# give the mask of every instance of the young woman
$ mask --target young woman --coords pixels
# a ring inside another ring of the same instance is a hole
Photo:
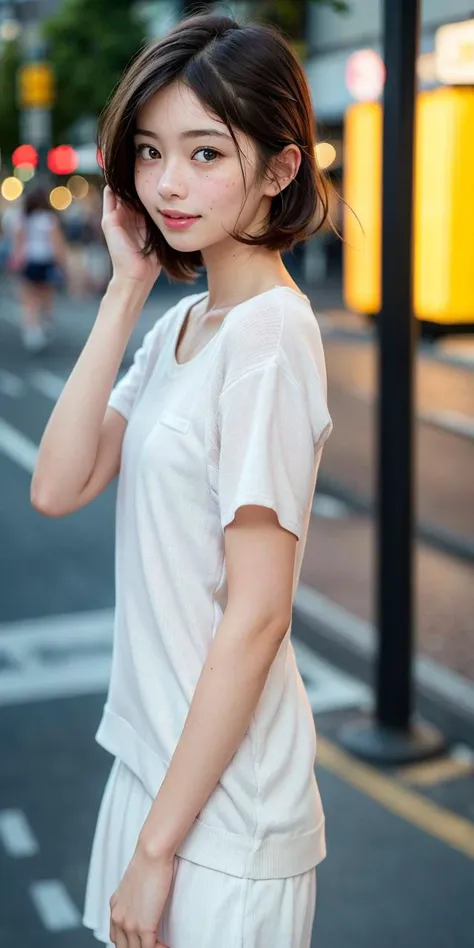
[[[49,202],[47,192],[41,188],[34,187],[26,196],[23,216],[19,227],[15,230],[13,255],[21,282],[22,324],[21,328],[23,345],[31,351],[39,351],[45,346],[51,336],[53,313],[55,268],[59,266],[66,271],[66,253],[67,245],[62,233],[58,219]]]
[[[314,721],[290,640],[292,603],[301,567],[321,453],[331,428],[321,336],[311,305],[283,265],[281,254],[325,219],[326,196],[315,161],[312,105],[304,73],[284,38],[274,29],[258,24],[241,25],[224,16],[206,15],[187,19],[135,58],[101,119],[100,140],[107,182],[102,222],[114,270],[88,341],[46,427],[32,484],[32,504],[49,516],[62,516],[92,501],[118,473],[115,637],[109,694],[96,739],[115,758],[99,812],[88,877],[84,922],[101,942],[125,948],[309,948],[315,908],[317,864],[325,857],[324,817],[314,770],[316,743]],[[185,296],[148,331],[128,373],[111,391],[132,329],[161,268],[173,278],[189,282],[202,264],[206,269],[209,291]]]

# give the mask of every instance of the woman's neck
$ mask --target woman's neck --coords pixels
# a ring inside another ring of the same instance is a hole
[[[236,250],[236,241],[232,241],[232,253],[230,258],[220,255],[219,259],[207,252],[203,251],[203,258],[206,269],[209,295],[206,308],[208,312],[229,308],[266,291],[276,285],[290,286],[297,290],[299,289],[284,266],[279,252],[266,250],[266,248],[249,248],[244,245],[237,245],[240,249]]]

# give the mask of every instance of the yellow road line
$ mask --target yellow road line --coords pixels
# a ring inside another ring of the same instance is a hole
[[[410,790],[402,786],[389,777],[346,753],[324,738],[318,736],[318,745],[317,760],[322,767],[339,777],[352,786],[360,790],[390,811],[474,860],[474,824]]]
[[[470,774],[474,774],[474,768],[473,764],[466,761],[461,761],[451,757],[445,757],[438,760],[425,762],[425,763],[398,768],[396,772],[396,776],[406,782],[422,786],[428,786],[464,777]]]

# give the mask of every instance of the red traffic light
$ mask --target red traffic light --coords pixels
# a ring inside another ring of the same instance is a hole
[[[29,164],[36,167],[38,163],[38,154],[36,149],[31,144],[25,144],[17,147],[12,154],[12,163],[14,167],[24,164]]]
[[[71,174],[77,169],[78,159],[75,149],[71,146],[67,145],[60,145],[48,151],[47,162],[49,170],[55,174],[62,175]]]

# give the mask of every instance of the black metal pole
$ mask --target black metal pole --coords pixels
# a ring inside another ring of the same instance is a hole
[[[416,83],[416,62],[419,30],[420,0],[384,0],[384,35],[386,78],[384,93],[383,140],[382,306],[379,318],[379,376],[377,502],[377,575],[376,609],[378,633],[376,664],[376,720],[342,729],[342,743],[359,756],[376,761],[397,763],[434,756],[444,748],[444,741],[434,729],[411,725],[412,699],[413,627],[414,449],[414,380],[415,326],[412,301],[412,260],[413,165]]]
[[[52,102],[45,103],[39,107],[32,107],[20,100],[19,107],[20,129],[20,142],[35,145],[38,155],[37,180],[45,186],[50,185],[51,177],[47,164],[47,157],[51,144]],[[17,0],[16,9],[21,28],[22,67],[32,63],[47,64],[47,47],[41,31],[41,0]]]
[[[379,322],[379,371],[377,560],[378,564],[377,611],[379,642],[377,677],[377,719],[381,725],[407,729],[412,705],[413,598],[414,468],[413,433],[414,411],[414,323],[412,307],[412,234],[415,71],[418,35],[419,0],[385,2],[385,59],[387,75],[384,99],[383,143],[382,306]]]

